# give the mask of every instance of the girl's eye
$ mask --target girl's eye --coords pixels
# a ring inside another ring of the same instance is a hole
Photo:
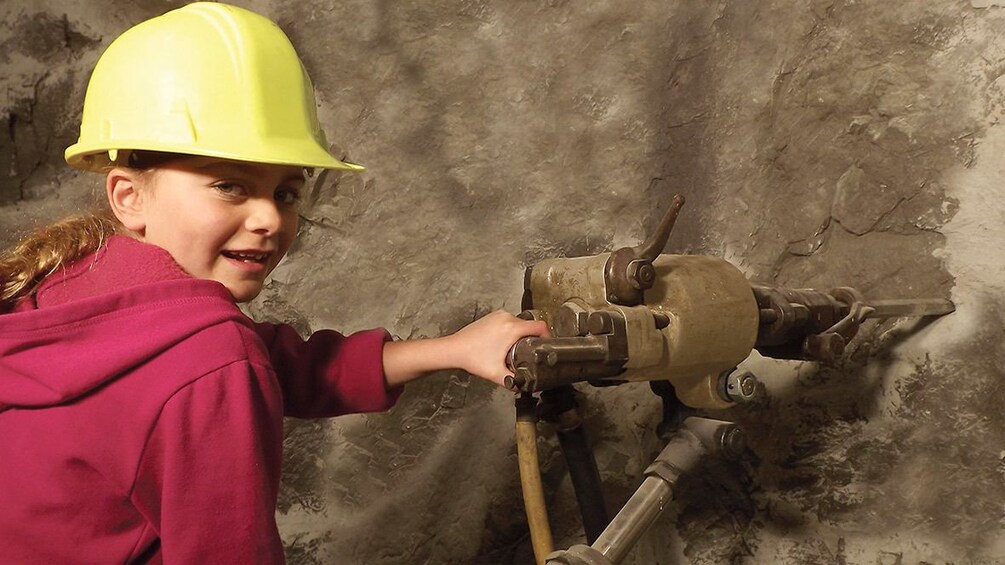
[[[298,190],[287,188],[280,188],[275,193],[274,197],[276,201],[282,204],[294,204],[299,201],[300,195]]]
[[[218,192],[224,195],[231,196],[237,196],[243,194],[243,188],[240,184],[229,182],[219,182],[211,186]]]

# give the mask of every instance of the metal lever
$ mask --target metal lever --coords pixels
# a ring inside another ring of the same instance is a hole
[[[654,261],[659,254],[663,251],[668,241],[680,211],[686,199],[680,194],[676,194],[673,199],[670,207],[662,219],[660,224],[655,232],[644,242],[638,246],[632,249],[638,258],[649,262]]]
[[[657,275],[652,263],[664,249],[672,231],[685,200],[682,195],[678,194],[674,196],[670,207],[662,219],[656,231],[638,246],[621,248],[612,252],[605,265],[604,272],[607,299],[610,303],[628,306],[643,304],[643,292],[653,286]]]

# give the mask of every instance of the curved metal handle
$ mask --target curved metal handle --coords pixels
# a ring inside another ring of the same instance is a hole
[[[682,195],[676,194],[669,208],[663,217],[657,229],[640,246],[619,248],[611,253],[604,270],[607,299],[610,303],[631,306],[642,304],[644,291],[652,287],[656,276],[653,262],[665,248],[685,199]]]
[[[652,263],[656,258],[664,249],[668,241],[674,227],[680,211],[685,202],[684,196],[680,194],[676,194],[673,199],[669,209],[661,220],[660,224],[655,232],[650,235],[643,243],[633,249],[636,258]]]

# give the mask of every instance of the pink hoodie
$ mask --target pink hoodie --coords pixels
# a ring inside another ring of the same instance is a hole
[[[15,313],[0,316],[0,563],[283,563],[283,552],[274,517],[282,454],[282,416],[315,417],[389,409],[401,391],[386,391],[380,356],[388,333],[377,329],[345,337],[333,331],[318,331],[305,343],[289,326],[253,323],[241,313],[222,284],[188,277],[162,249],[116,235],[102,250],[49,277],[32,300],[20,303]]]

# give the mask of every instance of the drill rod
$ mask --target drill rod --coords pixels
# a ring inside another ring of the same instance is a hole
[[[922,317],[927,316],[939,316],[955,312],[955,306],[951,301],[943,299],[891,299],[889,300],[877,300],[866,302],[872,310],[863,317],[868,318]]]

